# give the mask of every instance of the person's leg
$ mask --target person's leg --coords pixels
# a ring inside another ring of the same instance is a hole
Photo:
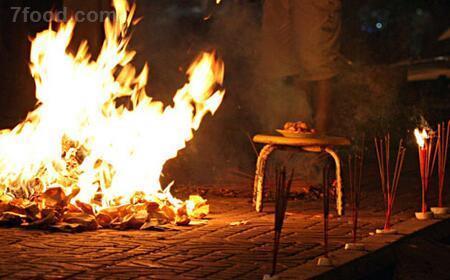
[[[327,133],[332,94],[332,78],[338,74],[338,69],[337,65],[339,45],[339,38],[341,26],[340,21],[340,0],[317,0],[313,1],[303,0],[292,1],[293,5],[293,30],[296,56],[299,62],[300,70],[299,78],[313,84],[312,97],[313,101],[315,127],[321,134]]]
[[[282,0],[271,0],[269,1],[264,1],[262,21],[260,52],[261,58],[258,68],[258,73],[270,79],[283,79],[288,76],[298,74],[298,67],[296,61],[293,57],[292,29],[290,25],[290,6],[288,1]]]
[[[303,121],[312,126],[313,120],[313,101],[311,98],[313,94],[313,85],[310,81],[306,81],[296,76],[294,79],[293,87],[294,95],[289,102],[291,103],[290,107],[292,114],[291,121]]]
[[[329,127],[329,123],[330,109],[332,96],[332,79],[326,79],[324,80],[320,80],[316,82],[315,91],[316,100],[315,105],[315,112],[314,117],[315,127],[319,133],[324,134],[328,133]]]
[[[308,93],[308,95],[310,94],[311,90],[311,82],[303,79],[301,79],[297,76],[295,76],[294,79],[294,85],[298,91],[303,91]]]

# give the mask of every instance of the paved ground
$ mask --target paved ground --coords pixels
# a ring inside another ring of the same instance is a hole
[[[208,197],[212,210],[207,224],[178,228],[173,230],[160,232],[150,231],[123,231],[103,230],[71,234],[7,228],[0,228],[0,277],[17,279],[42,278],[77,278],[116,279],[120,278],[185,279],[207,278],[212,279],[261,279],[264,274],[269,272],[272,255],[273,217],[270,203],[263,214],[256,214],[251,207],[248,195],[244,192],[236,198],[228,198],[216,196]],[[283,271],[297,268],[308,261],[316,258],[323,253],[322,241],[321,200],[312,201],[296,200],[289,202],[287,217],[283,231],[278,270]],[[361,237],[366,236],[383,225],[383,204],[380,191],[375,186],[364,193],[362,202],[361,225]],[[406,172],[400,190],[393,221],[395,223],[412,217],[414,209],[418,207],[420,192],[417,186],[417,178],[413,177],[414,171]],[[333,217],[330,222],[330,246],[332,250],[342,248],[350,239],[351,228],[348,217],[339,218]],[[246,224],[233,226],[229,223],[245,220]],[[376,177],[366,179],[376,182]]]
[[[12,228],[0,230],[0,276],[11,278],[47,277],[108,278],[131,278],[140,277],[160,279],[183,279],[207,277],[213,279],[261,279],[270,269],[273,232],[273,217],[272,213],[256,214],[245,198],[212,198],[211,203],[213,211],[207,225],[181,227],[177,230],[161,232],[147,231],[121,231],[103,230],[73,234],[35,231]],[[289,206],[289,211],[283,232],[279,270],[285,270],[299,265],[322,254],[322,227],[319,201],[304,204],[300,201],[292,201]],[[332,218],[330,226],[331,249],[341,248],[350,237],[350,226],[345,218]],[[372,211],[363,213],[361,221],[363,236],[382,225],[382,212]],[[245,225],[231,226],[230,222],[242,221],[248,221]],[[406,218],[410,214],[400,213],[395,219]]]

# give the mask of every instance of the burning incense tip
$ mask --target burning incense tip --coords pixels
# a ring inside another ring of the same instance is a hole
[[[429,137],[427,131],[428,130],[424,128],[420,131],[417,127],[414,131],[414,136],[415,134],[416,141],[419,147],[422,148],[425,146],[425,142]]]
[[[429,187],[430,175],[433,173],[435,160],[437,155],[437,148],[435,144],[436,137],[434,137],[434,132],[429,128],[424,128],[420,131],[417,127],[414,131],[414,133],[418,146],[419,163],[421,179],[422,193],[422,209],[420,215],[424,215],[428,210],[428,191]],[[416,212],[416,216],[418,215]]]

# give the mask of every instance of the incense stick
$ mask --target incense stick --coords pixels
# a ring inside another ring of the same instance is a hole
[[[415,134],[418,145],[419,165],[420,169],[422,192],[422,203],[421,212],[425,214],[428,210],[428,198],[429,182],[430,176],[433,172],[436,158],[438,153],[438,149],[440,145],[440,137],[436,137],[432,131],[429,134],[426,129],[423,129],[421,133],[416,128]],[[437,141],[435,146],[435,141]]]
[[[389,230],[391,227],[390,221],[392,213],[393,205],[395,201],[399,180],[401,173],[403,165],[406,149],[403,145],[403,139],[401,139],[399,143],[397,152],[397,156],[395,160],[394,171],[393,175],[391,180],[390,165],[390,135],[388,134],[382,139],[374,138],[375,148],[377,157],[379,173],[380,177],[380,183],[383,193],[386,214],[385,217],[385,221],[384,230]]]
[[[436,150],[438,155],[437,157],[438,165],[438,207],[443,207],[443,193],[444,189],[445,175],[447,159],[448,145],[450,133],[450,121],[448,121],[446,127],[444,122],[438,125],[438,133],[437,146]]]
[[[353,156],[349,154],[348,160],[349,178],[350,190],[352,209],[352,221],[353,225],[352,234],[353,243],[356,243],[359,211],[361,192],[361,182],[363,171],[364,156],[365,142],[364,136],[363,136],[360,150],[356,152]]]
[[[286,179],[286,170],[283,166],[282,170],[277,168],[275,176],[276,191],[275,196],[276,203],[275,208],[275,224],[274,245],[273,250],[272,271],[271,276],[274,276],[276,272],[276,267],[280,241],[282,228],[286,212],[289,194],[293,179],[294,175],[294,171],[292,171],[288,181]]]
[[[329,177],[330,163],[327,163],[324,168],[323,173],[323,218],[324,232],[323,230],[324,237],[324,255],[327,259],[328,257],[328,231],[329,209],[329,188],[330,182]]]

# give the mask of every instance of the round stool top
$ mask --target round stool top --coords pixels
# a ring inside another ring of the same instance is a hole
[[[344,137],[326,136],[321,136],[308,138],[296,137],[288,137],[282,136],[266,135],[258,134],[253,137],[253,141],[257,143],[266,144],[278,145],[291,146],[301,147],[308,146],[319,146],[323,147],[328,146],[347,146],[351,145],[350,140]]]

